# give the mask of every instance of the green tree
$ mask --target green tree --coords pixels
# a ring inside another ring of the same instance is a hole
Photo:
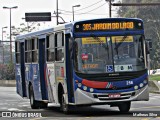
[[[15,67],[13,63],[9,63],[7,64],[0,64],[0,80],[14,80],[15,78]]]

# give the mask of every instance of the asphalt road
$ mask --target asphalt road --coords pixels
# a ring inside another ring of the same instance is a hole
[[[0,119],[21,119],[42,120],[50,119],[63,120],[85,120],[83,119],[90,120],[129,120],[160,120],[160,94],[150,94],[150,101],[132,102],[131,108],[129,113],[121,114],[118,109],[117,107],[111,107],[107,105],[103,105],[83,107],[79,107],[73,108],[72,113],[68,115],[66,115],[60,112],[58,106],[53,106],[53,104],[49,104],[48,108],[46,109],[40,109],[36,110],[31,109],[28,99],[24,99],[19,96],[16,92],[16,88],[14,87],[0,87]],[[12,116],[11,118],[9,117],[6,118],[6,116]]]

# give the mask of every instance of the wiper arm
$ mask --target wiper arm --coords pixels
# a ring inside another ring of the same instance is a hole
[[[101,43],[99,44],[101,44],[104,49],[105,47],[105,51],[106,49],[108,54],[108,60],[109,58],[109,50],[108,52],[109,48],[107,43],[107,47],[106,44],[102,43],[104,42],[99,39],[101,38],[99,38],[93,34],[91,34],[91,38],[92,37],[99,42]]]
[[[114,49],[118,49],[119,47],[124,41],[127,37],[128,36],[125,36],[122,38],[122,42],[119,42],[118,45],[115,39],[115,44],[116,44]]]
[[[93,34],[91,34],[91,38],[92,37],[96,40],[107,50],[109,49],[108,45],[107,43],[107,47],[103,42],[103,41],[99,40],[101,39],[99,38]]]

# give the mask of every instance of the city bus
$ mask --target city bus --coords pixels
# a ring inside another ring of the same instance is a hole
[[[32,109],[44,108],[48,107],[48,103],[53,103],[60,106],[60,110],[67,114],[74,106],[102,105],[106,104],[112,107],[118,107],[121,112],[128,112],[130,109],[132,101],[149,101],[149,96],[148,87],[147,56],[149,53],[148,43],[144,35],[144,31],[143,20],[136,18],[105,18],[101,19],[97,19],[85,20],[67,23],[56,27],[46,29],[17,36],[15,44],[16,68],[16,91],[21,97],[30,99],[30,104]]]

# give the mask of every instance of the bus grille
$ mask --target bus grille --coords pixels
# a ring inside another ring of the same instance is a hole
[[[120,93],[120,97],[116,98],[111,98],[110,99],[109,94],[93,94],[94,98],[98,98],[98,99],[103,101],[110,100],[118,100],[129,99],[130,97],[135,95],[135,92],[127,92],[123,93]]]

